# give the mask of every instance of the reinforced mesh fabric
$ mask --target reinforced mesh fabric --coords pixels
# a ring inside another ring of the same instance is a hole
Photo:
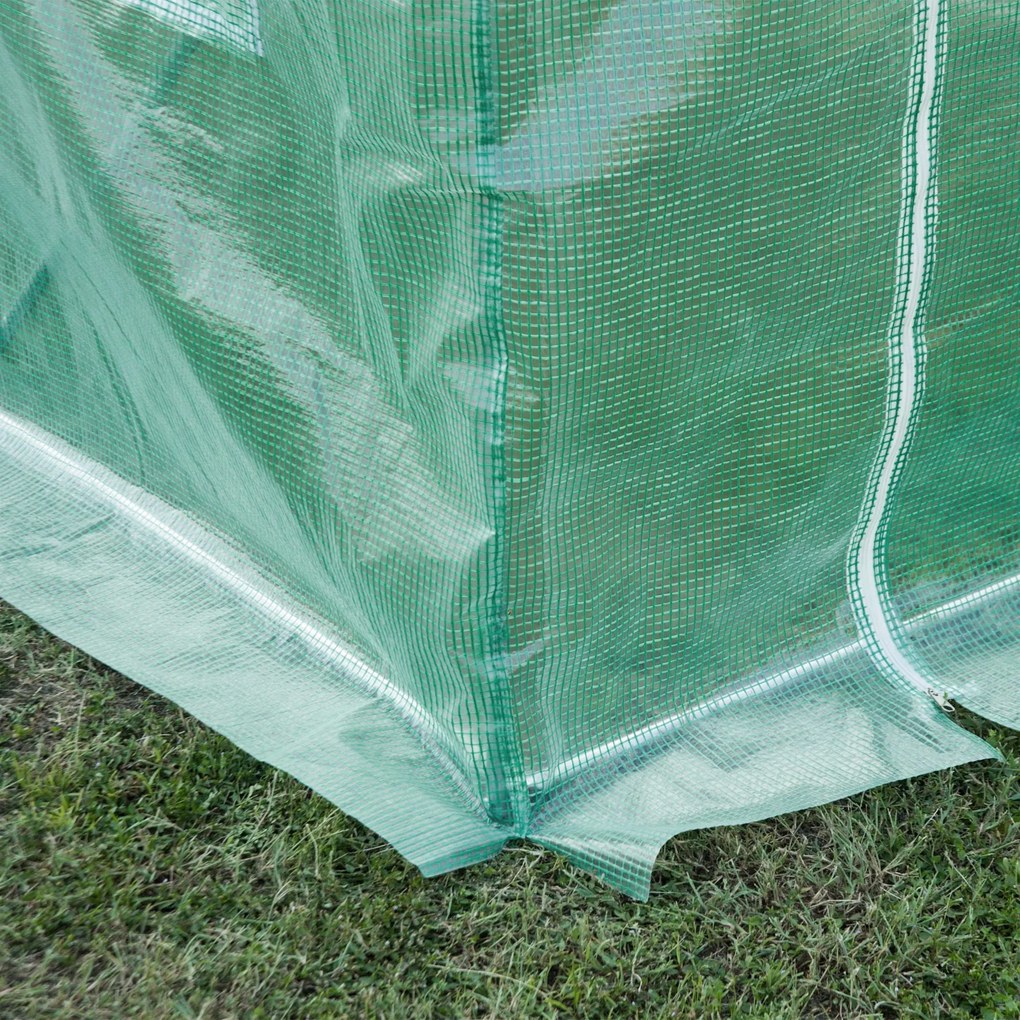
[[[1020,8],[1008,0],[408,0],[0,0],[0,594],[66,639],[162,694],[371,825],[428,875],[485,859],[511,838],[530,837],[640,898],[662,842],[684,829],[752,820],[996,753],[945,715],[945,698],[1020,728]]]

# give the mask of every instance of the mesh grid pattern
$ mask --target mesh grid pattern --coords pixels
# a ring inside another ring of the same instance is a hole
[[[635,896],[646,895],[657,848],[676,831],[763,817],[995,752],[947,718],[929,691],[1020,726],[1020,401],[1017,397],[1020,12],[1004,1],[474,0],[0,0],[0,593],[51,629],[168,697],[373,826],[428,874],[467,864],[522,836],[556,849]]]

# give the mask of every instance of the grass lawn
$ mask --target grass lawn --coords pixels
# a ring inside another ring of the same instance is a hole
[[[369,831],[288,777],[256,761],[178,710],[37,628],[16,611],[0,605],[0,1015],[6,1018],[451,1017],[772,1017],[1020,1018],[1020,737],[966,716],[963,721],[1005,752],[1009,764],[982,763],[882,788],[835,804],[751,825],[685,834],[664,848],[648,904],[633,903],[550,855],[523,844],[469,871],[426,881]]]

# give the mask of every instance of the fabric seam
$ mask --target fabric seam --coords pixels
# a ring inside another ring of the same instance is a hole
[[[855,619],[870,658],[885,677],[942,699],[911,658],[889,594],[886,540],[891,510],[907,459],[923,398],[926,346],[921,321],[926,301],[933,250],[933,236],[937,205],[934,170],[935,132],[940,85],[941,0],[921,0],[915,9],[910,101],[904,124],[903,172],[904,176],[901,209],[901,231],[897,255],[897,291],[889,337],[889,378],[883,434],[867,486],[857,526],[848,550],[847,571],[849,593]]]
[[[613,758],[646,751],[680,729],[682,725],[739,702],[778,691],[815,671],[868,650],[865,639],[856,639],[804,662],[767,676],[730,685],[723,692],[575,755],[552,768],[531,773],[527,778],[528,787],[533,796],[544,793],[569,780],[588,767],[603,766]],[[909,632],[936,618],[948,618],[971,609],[999,594],[1020,586],[1020,574],[1015,574],[910,617],[901,625]]]
[[[497,66],[490,13],[493,0],[472,0],[473,58],[477,108],[477,136],[474,140],[481,209],[481,271],[485,330],[494,363],[493,403],[489,449],[492,459],[491,500],[494,522],[486,627],[487,646],[483,660],[494,713],[493,742],[483,752],[488,806],[494,822],[510,826],[521,836],[526,832],[529,805],[509,683],[508,566],[508,507],[506,459],[507,383],[509,355],[502,310],[502,251],[504,228],[503,195],[499,188],[493,159],[499,142],[498,99],[494,80]]]

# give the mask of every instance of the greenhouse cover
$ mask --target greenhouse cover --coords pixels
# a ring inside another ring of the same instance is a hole
[[[634,896],[646,896],[656,851],[675,832],[757,819],[996,753],[949,716],[954,702],[1008,726],[1020,727],[1020,4],[1001,0],[0,0],[0,594],[54,632],[166,697],[363,820],[429,875],[484,859],[518,837],[552,848]]]

